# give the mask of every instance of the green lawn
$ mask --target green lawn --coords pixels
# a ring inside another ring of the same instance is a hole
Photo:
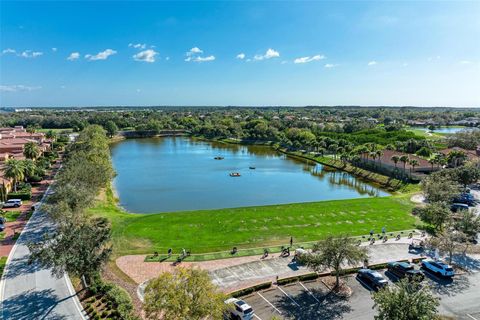
[[[7,258],[8,257],[0,257],[0,278],[2,275],[6,264]]]
[[[208,253],[229,250],[234,246],[240,248],[255,248],[287,244],[292,235],[297,243],[318,240],[329,234],[347,233],[353,236],[366,235],[372,228],[378,232],[386,225],[387,232],[412,229],[417,221],[410,213],[413,206],[407,195],[376,198],[370,198],[265,206],[249,207],[230,209],[207,210],[139,215],[126,213],[117,207],[111,190],[107,190],[105,200],[99,201],[91,211],[95,215],[107,217],[112,221],[112,235],[116,256],[131,254],[150,254],[156,251],[163,253],[170,247],[177,253],[184,247],[194,253]]]
[[[19,216],[20,216],[21,212],[19,211],[5,211],[5,216],[6,222],[11,222],[16,221]]]

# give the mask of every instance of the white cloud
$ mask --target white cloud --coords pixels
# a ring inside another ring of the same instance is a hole
[[[2,51],[2,54],[15,54],[16,52],[16,50],[9,48],[5,49]]]
[[[245,53],[240,53],[235,57],[238,59],[242,60],[246,57]]]
[[[43,52],[33,51],[33,52],[30,50],[26,50],[19,54],[17,55],[24,58],[35,58],[39,56],[43,55]]]
[[[142,49],[142,50],[146,48],[146,44],[137,43],[137,44],[130,43],[129,42],[128,47],[131,47],[137,49]]]
[[[136,92],[139,93],[141,92],[141,89],[136,89]]]
[[[210,56],[204,57],[199,56],[191,57],[187,57],[185,60],[185,61],[190,62],[190,61],[197,62],[205,62],[214,61],[216,59],[215,56],[211,55]]]
[[[72,52],[67,58],[67,60],[72,61],[79,59],[80,55],[80,53],[78,52]]]
[[[158,55],[158,52],[157,52],[152,49],[149,49],[142,51],[134,55],[133,54],[133,59],[137,61],[141,61],[151,63],[155,62],[155,56]]]
[[[323,66],[326,68],[334,68],[340,65],[338,64],[332,64],[328,63]]]
[[[169,59],[171,58],[167,56],[165,59],[167,61],[171,60]]]
[[[114,55],[118,52],[116,51],[111,49],[107,49],[102,52],[97,53],[99,54],[93,55],[89,54],[85,55],[85,58],[91,61],[100,60],[106,60],[109,56]]]
[[[468,60],[463,60],[459,62],[461,63],[459,64],[467,65],[465,64],[469,64],[472,62]]]
[[[0,92],[24,92],[36,90],[41,89],[41,86],[35,86],[15,85],[0,85]]]
[[[325,56],[323,55],[316,55],[311,57],[309,56],[298,58],[295,59],[294,62],[296,64],[309,63],[307,62],[317,61],[325,59]]]
[[[67,87],[65,85],[61,85],[60,87],[61,89],[65,89]]]
[[[403,67],[407,67],[408,65],[407,61],[406,63],[405,61],[402,65]]]
[[[204,62],[213,61],[215,60],[215,56],[212,55],[204,57],[200,56],[203,52],[204,51],[197,47],[192,47],[187,53],[186,51],[186,56],[185,61],[188,62]]]
[[[254,56],[254,60],[258,60],[256,61],[267,59],[275,58],[280,56],[280,53],[277,51],[273,49],[269,48],[264,55],[256,55]]]
[[[200,54],[203,53],[203,49],[202,51],[201,49],[197,47],[194,47],[190,49],[186,54],[187,56],[191,56],[196,54]]]
[[[54,47],[50,49],[54,52],[57,52],[57,48],[55,47]]]
[[[369,63],[366,65],[371,66],[377,65],[377,61],[369,61],[371,62],[367,62]]]

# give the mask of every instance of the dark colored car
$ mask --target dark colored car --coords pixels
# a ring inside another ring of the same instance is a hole
[[[466,204],[460,203],[454,203],[450,206],[452,212],[456,212],[462,210],[468,210],[469,208],[470,207]]]
[[[407,278],[411,281],[413,280],[416,281],[420,282],[424,280],[424,275],[422,271],[420,270],[416,270],[413,265],[407,262],[390,262],[392,263],[388,263],[387,269],[391,273],[400,279]]]
[[[388,281],[378,272],[370,269],[360,269],[357,275],[358,279],[364,282],[369,286],[376,290],[380,289],[388,285]]]
[[[474,196],[468,193],[464,193],[454,198],[453,202],[456,203],[467,204],[465,205],[471,206],[475,205],[475,201]]]

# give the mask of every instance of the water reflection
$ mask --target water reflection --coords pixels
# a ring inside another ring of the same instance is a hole
[[[387,195],[389,194],[349,174],[309,161],[289,157],[265,146],[249,146],[208,142],[181,137],[134,139],[121,142],[112,146],[112,158],[117,174],[114,183],[120,199],[120,204],[131,212],[146,213],[248,206],[341,199]],[[229,177],[230,172],[239,172],[241,177]],[[214,160],[215,157],[223,157],[223,160]]]

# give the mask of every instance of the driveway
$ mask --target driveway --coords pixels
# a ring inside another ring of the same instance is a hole
[[[35,264],[28,265],[28,258],[30,253],[26,243],[38,241],[44,233],[53,230],[54,226],[43,212],[35,211],[10,254],[8,262],[0,283],[0,319],[8,320],[13,319],[17,320],[38,319],[70,319],[77,320],[85,319],[81,312],[82,308],[67,275],[57,278],[51,275],[50,271]]]

